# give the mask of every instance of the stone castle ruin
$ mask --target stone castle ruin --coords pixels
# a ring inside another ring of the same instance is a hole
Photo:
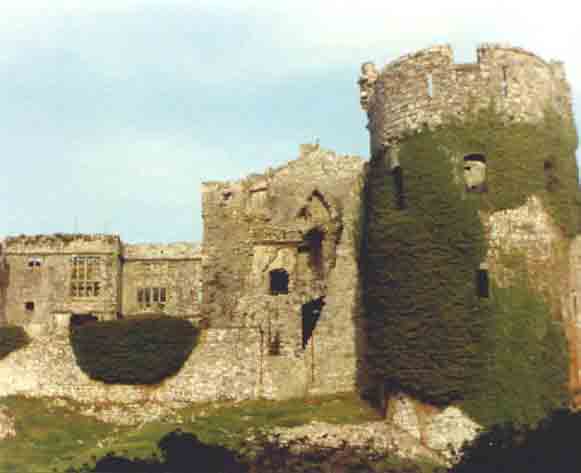
[[[561,63],[547,62],[525,50],[487,44],[479,49],[477,64],[455,64],[450,47],[433,47],[399,59],[379,70],[371,63],[364,63],[359,81],[361,105],[368,115],[371,148],[369,164],[355,156],[344,156],[312,144],[301,145],[299,158],[279,168],[232,182],[206,182],[202,186],[204,234],[202,244],[124,244],[117,235],[51,235],[6,237],[0,249],[0,323],[22,325],[37,340],[60,340],[43,354],[35,344],[0,361],[0,395],[25,392],[43,395],[68,395],[82,400],[109,399],[125,400],[178,398],[188,400],[267,398],[280,399],[304,395],[352,391],[365,384],[361,259],[365,214],[364,190],[367,167],[386,159],[401,190],[397,205],[405,209],[405,168],[397,155],[408,134],[443,126],[450,115],[462,121],[468,108],[494,106],[510,122],[534,122],[542,119],[548,105],[573,126],[570,91]],[[207,325],[205,337],[179,374],[160,387],[147,391],[135,386],[107,386],[88,379],[77,367],[64,333],[73,314],[108,320],[145,313],[164,313]],[[485,261],[476,269],[484,287],[488,278],[502,279],[503,270],[496,256],[504,249],[516,248],[525,252],[532,267],[544,271],[535,281],[551,297],[567,325],[571,351],[573,385],[579,382],[577,331],[581,324],[577,294],[581,291],[580,252],[577,239],[567,249],[572,265],[563,268],[556,249],[567,241],[539,198],[533,195],[521,207],[482,215],[491,245]],[[463,160],[466,192],[494,192],[487,183],[487,156],[477,148],[450,159]],[[33,365],[35,357],[42,368],[23,370],[22,366]],[[68,379],[66,385],[53,380]]]

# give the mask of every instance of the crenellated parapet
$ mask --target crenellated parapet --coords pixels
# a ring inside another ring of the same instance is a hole
[[[560,115],[572,119],[571,93],[562,62],[548,62],[526,50],[499,44],[484,44],[477,49],[477,62],[465,64],[455,63],[451,46],[435,46],[402,57],[386,65],[376,76],[364,81],[360,78],[359,82],[369,118],[369,128],[372,139],[372,152],[397,141],[406,133],[417,131],[425,126],[435,127],[443,123],[451,116],[462,118],[467,111],[486,107],[493,103],[498,111],[509,121],[537,122],[543,119],[546,108],[551,107]]]

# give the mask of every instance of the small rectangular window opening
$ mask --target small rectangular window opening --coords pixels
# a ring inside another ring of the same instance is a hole
[[[477,272],[477,291],[478,297],[483,298],[489,298],[489,278],[487,269],[479,269]]]
[[[508,95],[508,67],[503,65],[502,70],[503,76],[501,85],[502,87],[502,95],[505,97],[509,96]]]
[[[34,312],[35,306],[34,302],[30,301],[29,302],[25,302],[25,310],[28,312]]]
[[[428,73],[426,78],[427,82],[427,89],[428,95],[431,99],[434,96],[433,79],[431,72],[429,75]]]
[[[394,183],[395,198],[395,202],[396,206],[400,211],[406,208],[404,189],[403,171],[401,166],[396,166],[392,171]]]

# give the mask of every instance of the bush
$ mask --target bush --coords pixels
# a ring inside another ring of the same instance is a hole
[[[9,354],[26,346],[30,343],[30,339],[24,329],[19,326],[5,326],[0,328],[0,360],[4,358]]]
[[[142,319],[126,319],[111,321],[85,323],[81,325],[70,325],[70,339],[78,365],[87,375],[93,379],[112,384],[155,384],[178,372],[191,353],[197,342],[199,332],[189,321],[165,316]]]
[[[480,434],[473,442],[462,449],[460,462],[451,469],[449,473],[511,473],[515,472],[542,473],[553,471],[561,473],[577,473],[581,464],[581,451],[578,447],[578,439],[581,434],[581,414],[564,409],[555,411],[541,422],[534,428],[525,428],[509,424],[498,425],[487,431]]]

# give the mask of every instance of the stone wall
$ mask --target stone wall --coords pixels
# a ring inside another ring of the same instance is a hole
[[[278,398],[300,396],[305,394],[354,390],[361,361],[359,302],[360,290],[358,265],[361,201],[364,173],[363,161],[359,157],[339,156],[316,145],[302,145],[299,158],[280,168],[239,181],[224,183],[206,183],[203,188],[204,248],[203,273],[204,310],[213,326],[243,325],[260,327],[267,343],[264,358],[264,383],[266,395]],[[272,281],[277,274],[287,280],[282,291],[274,287]]]
[[[470,107],[486,107],[493,101],[498,109],[508,120],[523,121],[537,121],[543,119],[545,107],[549,104],[561,115],[573,120],[572,112],[571,91],[566,79],[563,64],[558,62],[548,62],[525,50],[508,46],[491,44],[478,47],[476,64],[454,64],[453,52],[450,46],[437,46],[404,56],[386,65],[379,73],[375,73],[370,88],[367,106],[372,143],[372,154],[402,137],[405,133],[421,129],[424,125],[439,126],[450,114],[461,118]]]
[[[27,326],[32,330],[44,330],[44,325],[49,325],[62,314],[78,313],[83,314],[91,313],[102,319],[114,318],[120,309],[118,302],[119,298],[121,269],[120,256],[121,245],[119,237],[111,235],[58,235],[24,236],[7,238],[5,244],[5,254],[8,273],[5,310],[8,323]],[[76,258],[81,263],[83,274],[87,275],[82,277],[83,293],[73,293],[73,287],[78,283],[73,280],[73,275]],[[95,263],[89,270],[84,265],[89,260]],[[85,285],[89,287],[89,280],[91,288],[85,291]]]
[[[34,337],[30,345],[9,355],[0,362],[0,397],[17,394],[52,397],[67,397],[81,402],[96,404],[104,403],[167,402],[200,402],[204,401],[254,399],[260,395],[260,332],[250,328],[212,329],[204,331],[200,341],[178,374],[154,386],[109,385],[90,379],[77,365],[66,330],[57,328],[54,332]]]
[[[191,243],[154,244],[124,245],[123,253],[122,300],[122,312],[124,316],[151,312],[162,313],[178,317],[195,318],[200,318],[201,286],[201,252],[199,246]]]

